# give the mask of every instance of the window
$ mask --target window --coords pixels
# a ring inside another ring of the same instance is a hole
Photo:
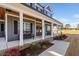
[[[47,15],[50,16],[50,14],[51,13],[47,12]]]
[[[17,34],[18,32],[18,22],[16,21],[14,21],[14,34]]]
[[[38,10],[38,7],[36,5],[36,10]]]
[[[50,13],[46,10],[44,10],[44,14],[46,14],[48,16],[52,17],[52,14]]]
[[[33,8],[35,8],[35,3],[30,3],[30,6]]]
[[[30,31],[30,23],[26,22],[24,22],[24,31]]]
[[[41,36],[42,34],[42,28],[41,24],[37,24],[36,27],[36,34],[37,36]]]
[[[45,35],[51,35],[51,26],[49,25],[44,26],[46,27],[46,30]]]
[[[45,10],[44,9],[44,14],[48,15],[47,14],[47,11]]]
[[[29,6],[30,6],[30,3],[25,3]]]
[[[35,8],[35,3],[32,3],[32,7]]]
[[[36,10],[40,11],[38,12],[43,12],[42,8],[41,10],[38,6],[36,6]]]
[[[35,3],[26,3],[26,5],[31,6],[29,7],[35,8]]]
[[[50,31],[51,30],[51,26],[47,25],[46,28],[47,26],[47,31]]]
[[[1,24],[1,31],[4,31],[4,24]]]
[[[52,14],[50,14],[50,17],[52,17]]]
[[[27,33],[25,32],[29,33],[32,33],[32,23],[26,22],[24,22],[24,32]]]

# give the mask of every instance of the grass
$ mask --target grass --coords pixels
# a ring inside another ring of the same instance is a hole
[[[67,30],[62,30],[62,34],[79,34],[79,30],[71,30],[65,29]]]

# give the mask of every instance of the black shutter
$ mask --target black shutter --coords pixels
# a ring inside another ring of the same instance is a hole
[[[18,32],[18,22],[16,21],[14,21],[14,34],[17,34]]]

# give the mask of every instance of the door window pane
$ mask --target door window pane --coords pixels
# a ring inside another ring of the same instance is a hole
[[[14,21],[14,34],[17,34],[18,32],[18,22],[16,21]]]
[[[1,31],[4,31],[4,24],[1,24]]]

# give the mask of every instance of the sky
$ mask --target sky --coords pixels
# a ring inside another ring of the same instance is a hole
[[[48,5],[52,8],[53,12],[51,12],[55,14],[53,14],[53,18],[54,18],[58,20],[64,24],[65,25],[66,24],[70,24],[72,28],[73,27],[74,27],[78,26],[76,25],[79,24],[79,3],[51,3]],[[46,3],[41,3],[42,6],[46,6],[48,4]]]

